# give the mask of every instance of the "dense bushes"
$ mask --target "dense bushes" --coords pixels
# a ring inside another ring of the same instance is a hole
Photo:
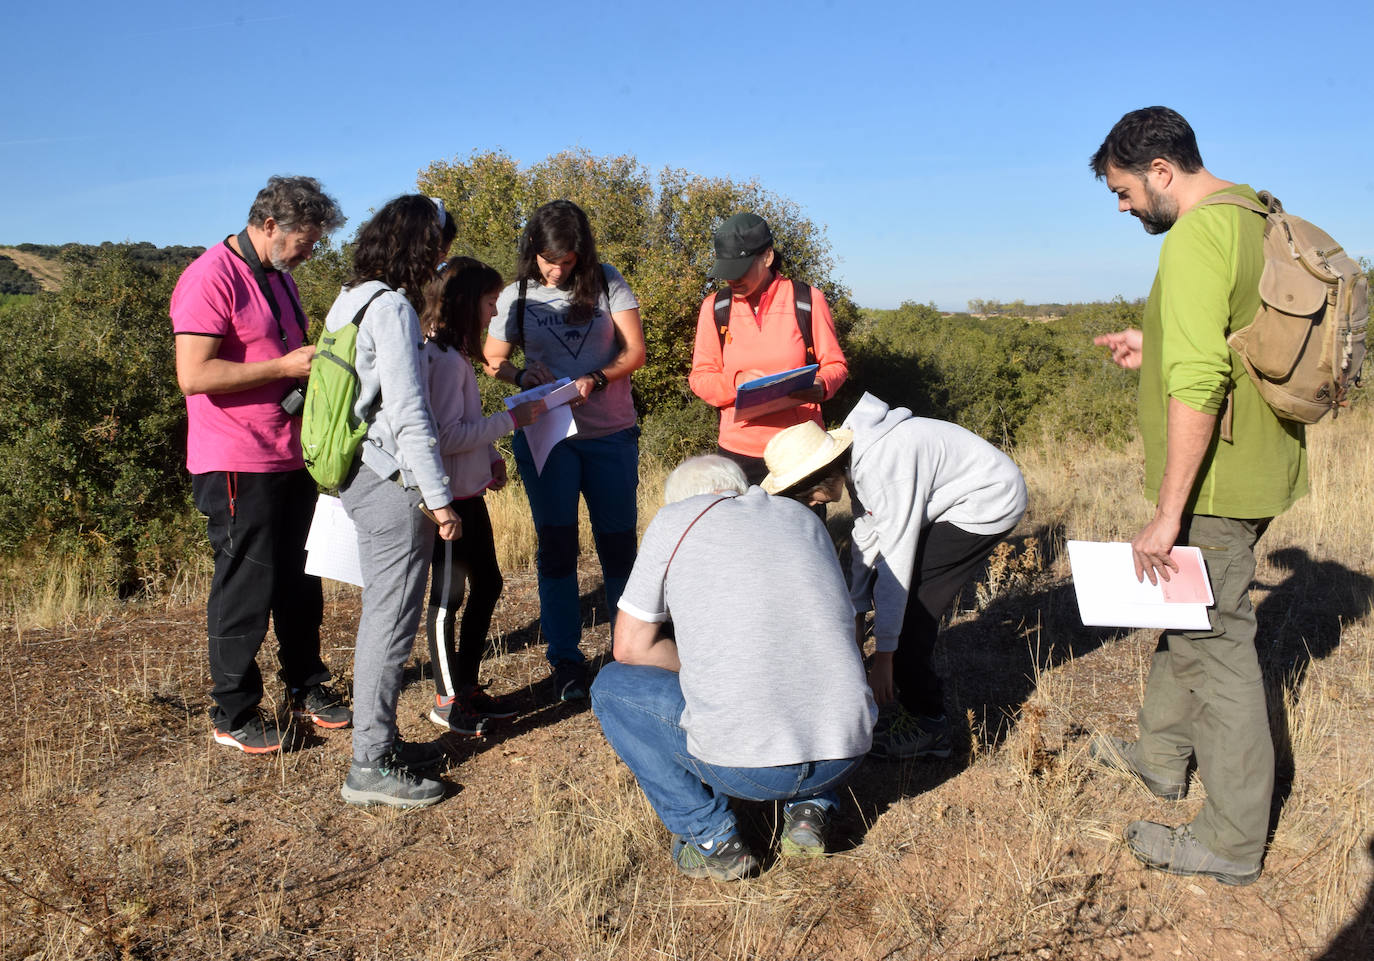
[[[73,264],[61,291],[0,309],[0,325],[6,347],[0,354],[0,445],[8,452],[0,465],[0,550],[9,555],[42,549],[75,553],[105,569],[110,586],[125,592],[180,563],[184,539],[195,536],[199,521],[190,505],[184,465],[185,409],[176,382],[167,306],[179,269],[138,262],[121,246],[100,249],[91,264]]]

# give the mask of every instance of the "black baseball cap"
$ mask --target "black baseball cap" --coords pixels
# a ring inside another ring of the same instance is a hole
[[[713,235],[715,260],[709,272],[710,277],[727,281],[736,280],[745,274],[755,257],[773,245],[773,236],[767,222],[754,213],[742,213],[733,216],[723,222]]]

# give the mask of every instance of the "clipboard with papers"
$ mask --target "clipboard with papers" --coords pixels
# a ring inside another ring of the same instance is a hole
[[[795,392],[815,386],[815,376],[819,368],[815,363],[748,381],[738,386],[734,407],[736,420],[751,420],[773,413],[798,406],[800,402],[789,396]]]

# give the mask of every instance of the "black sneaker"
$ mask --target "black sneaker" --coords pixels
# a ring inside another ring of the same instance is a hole
[[[719,881],[740,880],[757,870],[759,863],[737,832],[724,840],[712,843],[708,851],[675,835],[672,852],[673,860],[681,872],[691,878],[709,878]]]
[[[871,756],[885,760],[925,759],[947,759],[952,753],[949,722],[946,717],[935,718],[915,715],[898,703],[882,710],[872,735]]]
[[[474,685],[467,691],[469,708],[472,713],[496,720],[505,720],[516,716],[518,712],[513,698],[506,696],[493,696],[487,693],[484,685]]]
[[[216,743],[232,747],[249,754],[264,754],[278,752],[281,746],[280,734],[275,725],[268,726],[260,715],[255,712],[241,727],[233,730],[224,730],[217,725],[211,736]]]
[[[296,718],[309,721],[317,727],[328,729],[340,729],[350,726],[352,719],[351,711],[344,705],[341,697],[325,684],[316,684],[305,688],[288,690],[292,715]]]
[[[444,795],[443,783],[421,777],[400,763],[394,753],[380,760],[369,764],[352,763],[345,781],[341,788],[341,795],[348,804],[358,806],[370,806],[380,804],[403,809],[427,806],[437,803]]]
[[[585,664],[572,662],[559,662],[554,664],[552,673],[554,692],[559,701],[568,702],[586,700],[588,695],[587,673]]]
[[[784,856],[809,857],[823,857],[829,826],[830,812],[827,807],[812,801],[788,803],[784,808],[782,834],[780,850]]]

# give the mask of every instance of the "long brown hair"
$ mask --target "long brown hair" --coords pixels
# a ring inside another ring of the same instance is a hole
[[[427,283],[424,296],[424,308],[420,316],[422,330],[428,338],[446,346],[455,347],[470,359],[484,361],[483,348],[488,318],[481,314],[481,301],[484,296],[501,290],[504,284],[501,274],[489,265],[470,257],[458,257],[450,260],[439,274]]]
[[[347,283],[350,287],[366,281],[379,280],[396,290],[404,288],[407,298],[418,313],[423,312],[426,282],[432,277],[440,248],[441,232],[436,205],[427,196],[416,194],[400,196],[387,203],[360,229],[354,249],[352,274]]]
[[[543,279],[536,260],[538,254],[549,260],[558,260],[570,253],[578,255],[572,270],[569,321],[581,324],[590,320],[605,289],[604,277],[588,218],[578,205],[565,199],[547,203],[534,210],[523,232],[519,246],[518,279],[542,283]]]

